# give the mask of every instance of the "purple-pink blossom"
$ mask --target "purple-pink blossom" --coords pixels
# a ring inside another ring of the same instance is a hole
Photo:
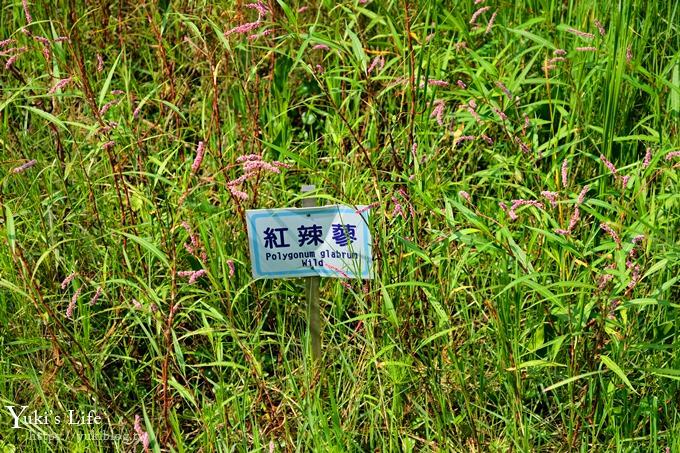
[[[603,36],[606,34],[606,31],[604,27],[599,20],[595,19],[594,22],[596,26],[598,29],[600,35]]]
[[[599,158],[614,176],[617,177],[617,168],[602,154],[600,154]]]
[[[78,298],[82,290],[82,286],[81,285],[75,292],[67,308],[66,313],[66,317],[70,319],[72,319],[73,312],[77,303]]]
[[[144,450],[147,451],[149,448],[150,441],[149,434],[142,429],[141,424],[141,419],[139,415],[135,415],[134,428],[135,431],[138,436],[139,440],[142,444]]]
[[[471,203],[471,198],[469,193],[465,191],[462,190],[458,192],[459,196],[464,199],[468,202]]]
[[[581,205],[585,199],[585,197],[586,195],[589,190],[589,186],[587,185],[583,187],[583,188],[581,191],[577,200],[577,206]]]
[[[229,269],[229,276],[230,278],[234,276],[235,274],[235,266],[233,260],[229,259],[228,261],[227,259],[227,265]]]
[[[677,157],[680,157],[680,151],[672,151],[674,152],[670,152],[665,156],[665,160],[669,161]]]
[[[235,33],[240,34],[244,34],[249,32],[261,26],[262,22],[258,19],[257,21],[243,24],[239,26],[233,28],[225,32],[224,35],[226,37],[230,35]]]
[[[66,288],[75,277],[77,274],[78,273],[74,271],[65,278],[61,283],[61,290],[66,289]]]
[[[591,39],[595,38],[595,35],[575,29],[576,28],[568,28],[566,31],[580,37],[587,39]]]
[[[356,214],[361,214],[369,210],[377,207],[381,205],[380,204],[379,202],[374,202],[361,208],[356,210],[355,211]]]
[[[257,10],[259,17],[261,18],[269,14],[269,10],[266,4],[265,4],[261,1],[258,0],[256,3],[246,4],[245,7],[248,8]]]
[[[467,86],[462,80],[458,79],[456,83],[461,89],[466,89],[467,87]]]
[[[104,63],[103,58],[101,54],[97,54],[96,56],[97,62],[97,72],[102,72],[104,68]]]
[[[380,71],[382,70],[385,64],[385,60],[383,56],[381,55],[377,55],[372,61],[370,65],[367,70],[368,75],[369,74],[376,68]]]
[[[196,156],[191,168],[192,172],[192,173],[196,173],[198,170],[201,164],[204,157],[205,147],[205,145],[203,141],[199,141],[196,152]]]
[[[330,47],[324,44],[317,44],[312,47],[313,50],[322,50],[326,51],[330,50]]]
[[[558,194],[556,192],[546,191],[542,191],[541,194],[543,196],[547,199],[548,199],[552,207],[556,207]]]
[[[28,169],[29,169],[34,166],[37,162],[37,160],[33,159],[17,167],[13,168],[11,172],[15,174],[21,173]]]
[[[647,147],[643,163],[643,168],[646,169],[650,165],[652,157],[652,151],[651,147]]]
[[[72,79],[73,78],[70,77],[59,80],[49,91],[48,94],[52,94],[68,85],[72,80]]]
[[[27,24],[31,24],[32,23],[32,19],[28,6],[27,0],[22,0],[22,4],[24,11],[27,23]]]
[[[497,9],[492,15],[487,25],[485,30],[485,34],[487,34],[491,31],[497,15]]]
[[[617,244],[617,248],[620,249],[621,247],[621,241],[619,237],[615,231],[608,225],[605,223],[601,223],[600,225],[601,229],[607,233],[615,242]]]
[[[474,12],[469,22],[470,25],[475,25],[477,18],[482,14],[490,9],[490,7],[489,6],[485,6],[480,8]]]
[[[103,292],[103,291],[102,287],[98,287],[95,294],[90,301],[89,305],[91,306],[95,305],[98,300]]]
[[[435,100],[433,104],[434,104],[434,107],[430,115],[430,118],[434,117],[439,125],[442,126],[443,124],[443,118],[445,103],[444,101],[440,99],[441,100]]]

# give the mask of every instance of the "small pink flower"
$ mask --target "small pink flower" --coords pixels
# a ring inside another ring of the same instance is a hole
[[[641,235],[637,235],[632,239],[632,243],[635,245],[639,244],[640,243],[645,239],[645,235],[639,234]]]
[[[199,141],[197,148],[196,155],[195,159],[191,167],[192,173],[196,173],[198,170],[202,162],[204,155],[205,149],[205,145],[203,141]]]
[[[203,269],[202,269],[195,272],[190,276],[189,281],[188,283],[191,284],[195,283],[198,279],[204,275],[205,275],[206,271]]]
[[[631,64],[633,57],[632,49],[631,46],[628,46],[626,50],[626,60],[627,64]]]
[[[66,311],[66,317],[70,319],[72,319],[73,312],[76,306],[78,298],[82,290],[82,286],[76,290]]]
[[[92,298],[89,304],[91,306],[95,305],[98,300],[100,297],[103,291],[102,287],[98,287],[98,288],[95,294]]]
[[[371,63],[367,70],[368,75],[369,74],[376,68],[380,71],[384,68],[385,62],[385,58],[381,55],[379,55],[374,58]]]
[[[473,135],[464,135],[457,138],[454,143],[454,146],[456,146],[460,143],[464,142],[465,141],[471,141],[475,140],[476,137]]]
[[[568,227],[568,231],[571,232],[574,230],[580,219],[580,211],[578,207],[579,206],[576,206],[573,213]]]
[[[97,72],[102,72],[104,68],[104,63],[103,58],[101,54],[97,54],[96,56],[97,62]]]
[[[458,192],[459,196],[464,199],[468,202],[471,203],[471,198],[469,193],[461,190],[461,191]]]
[[[317,44],[312,47],[313,50],[322,50],[326,51],[330,50],[330,47],[324,44]]]
[[[590,33],[583,32],[579,30],[572,28],[568,28],[566,31],[580,37],[587,39],[594,39],[596,36]]]
[[[115,145],[115,141],[112,140],[107,142],[102,145],[102,149],[107,150],[111,148]]]
[[[501,121],[505,121],[509,119],[508,118],[506,114],[498,109],[492,106],[492,109],[500,119]]]
[[[556,192],[546,191],[542,191],[541,194],[543,196],[547,199],[548,199],[552,207],[556,207],[558,194]]]
[[[605,29],[599,20],[595,19],[594,22],[596,26],[598,29],[600,35],[603,36],[606,34],[606,30]]]
[[[600,154],[600,159],[615,177],[617,177],[617,170],[615,166],[609,161],[607,159],[603,154]]]
[[[339,274],[342,278],[349,279],[350,277],[348,274],[341,269],[333,265],[327,263],[323,265],[330,270],[335,272]]]
[[[297,13],[302,13],[308,10],[309,8],[308,6],[305,6],[301,7],[297,9]]]
[[[57,91],[58,90],[60,90],[70,83],[71,83],[71,77],[64,79],[62,79],[53,86],[47,94],[51,94]]]
[[[643,168],[646,169],[650,165],[652,158],[652,151],[651,147],[647,147],[645,157],[643,163]]]
[[[621,247],[621,241],[619,237],[616,233],[610,226],[605,223],[601,223],[600,226],[602,230],[609,234],[612,239],[614,240],[617,245],[617,248],[620,249]]]
[[[144,451],[148,451],[150,443],[149,434],[142,429],[141,424],[141,419],[139,415],[135,415],[134,428],[135,431],[138,436],[139,440],[142,444]]]
[[[134,308],[139,309],[143,309],[143,305],[138,301],[134,298],[132,298],[132,301]]]
[[[438,125],[442,126],[443,124],[443,118],[445,103],[443,100],[435,100],[434,103],[434,107],[430,115],[430,118],[435,117]]]
[[[271,34],[275,30],[271,29],[267,29],[259,33],[248,35],[247,39],[251,41],[259,39],[259,38],[267,36]]]
[[[466,89],[467,87],[465,83],[461,80],[460,79],[455,83],[462,89]]]
[[[32,167],[37,163],[37,160],[33,159],[25,163],[20,166],[13,168],[11,172],[14,174],[18,174],[23,172]]]
[[[28,25],[32,23],[32,19],[28,6],[27,0],[22,0],[22,3],[26,19]]]
[[[11,38],[10,38],[0,41],[0,48],[3,48],[15,42],[15,40]]]
[[[596,52],[598,49],[596,47],[590,46],[586,46],[582,47],[576,47],[576,50],[580,52]]]
[[[441,80],[433,79],[429,79],[431,80],[427,80],[427,85],[432,86],[445,87],[449,86],[449,83],[445,81]],[[421,82],[420,84],[420,88],[422,88],[425,86],[425,82]]]
[[[677,157],[680,157],[680,151],[672,151],[674,152],[670,152],[665,156],[665,160],[669,161]]]
[[[355,213],[358,214],[362,214],[362,213],[374,208],[378,207],[381,204],[378,202],[374,202],[359,209],[355,210]]]
[[[9,58],[6,63],[5,68],[6,69],[8,69],[12,67],[18,58],[19,56],[19,54],[18,54]]]
[[[261,26],[262,22],[258,19],[257,21],[243,24],[239,26],[233,28],[225,32],[224,35],[226,37],[230,35],[235,33],[240,34],[244,34],[249,32]]]
[[[495,82],[495,83],[503,92],[507,97],[508,99],[512,101],[513,97],[512,93],[510,91],[502,82],[498,81]]]
[[[253,3],[245,5],[246,8],[254,9],[258,11],[258,14],[260,18],[261,18],[269,14],[269,9],[263,2],[259,1],[257,3]]]
[[[563,56],[567,54],[566,50],[562,49],[557,49],[553,51],[553,54],[556,56]]]
[[[75,277],[78,274],[75,271],[70,274],[63,280],[61,284],[61,290],[66,289],[66,288]]]
[[[474,12],[469,22],[470,25],[475,25],[477,18],[482,14],[490,9],[489,5],[478,9]]]
[[[494,11],[489,21],[485,30],[485,34],[487,34],[491,32],[491,31],[497,15],[497,11]]]
[[[578,206],[582,204],[588,191],[589,191],[589,186],[587,185],[585,186],[584,186],[578,197],[576,205]]]
[[[228,261],[227,259],[227,265],[229,269],[229,276],[232,277],[235,275],[235,266],[233,260],[229,259]]]

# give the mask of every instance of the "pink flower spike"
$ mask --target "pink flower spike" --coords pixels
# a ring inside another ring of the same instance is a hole
[[[141,419],[139,415],[135,415],[134,429],[137,434],[139,439],[142,444],[144,450],[147,451],[149,447],[150,442],[148,433],[143,430],[141,426]]]
[[[615,177],[617,176],[617,170],[615,166],[609,161],[607,159],[603,154],[600,154],[600,159]]]
[[[197,271],[192,273],[189,279],[188,283],[191,284],[195,283],[198,279],[204,275],[205,275],[206,271],[203,269]]]
[[[89,304],[91,306],[95,305],[98,300],[103,292],[103,291],[102,287],[98,287],[98,288],[95,294],[92,298]]]
[[[477,18],[482,14],[490,9],[490,7],[489,6],[485,6],[480,8],[474,12],[469,22],[470,25],[475,25]]]
[[[341,269],[333,265],[327,263],[323,265],[330,270],[335,272],[339,274],[342,278],[349,279],[350,277],[348,274]]]
[[[374,58],[371,63],[367,70],[368,75],[369,74],[377,67],[379,72],[380,71],[384,68],[385,62],[385,58],[381,55],[379,55]]]
[[[235,266],[233,260],[230,259],[226,261],[229,269],[229,276],[230,278],[234,276],[235,272]]]
[[[0,41],[0,48],[3,48],[15,42],[15,40],[11,38],[10,38]]]
[[[330,50],[330,47],[324,44],[317,44],[312,47],[313,50],[322,50],[326,51]]]
[[[205,145],[203,141],[199,141],[197,148],[195,160],[194,161],[191,168],[192,172],[192,174],[195,174],[198,170],[202,162],[204,155],[205,149]]]
[[[458,193],[459,196],[464,199],[468,202],[471,203],[471,198],[469,193],[461,190]]]
[[[103,58],[100,53],[96,55],[97,63],[97,72],[102,72],[104,68],[104,63]]]
[[[596,36],[590,33],[583,32],[579,30],[572,28],[568,28],[566,31],[580,37],[587,39],[594,39]]]
[[[19,56],[19,54],[18,54],[9,58],[6,63],[5,68],[6,69],[8,69],[12,67],[18,58]]]
[[[72,319],[73,312],[76,306],[78,298],[82,290],[82,286],[76,290],[66,311],[66,317],[70,319]]]
[[[27,0],[22,0],[22,3],[26,19],[28,25],[32,23],[32,19],[28,6]]]
[[[460,79],[455,83],[462,89],[466,89],[467,87],[465,83],[461,80]]]
[[[11,172],[14,174],[18,174],[23,172],[32,167],[37,163],[37,160],[33,159],[33,160],[27,162],[18,167],[13,168]]]
[[[547,199],[548,199],[552,207],[556,207],[558,194],[556,192],[546,191],[542,191],[541,194],[543,196]]]
[[[258,3],[253,3],[245,5],[246,8],[254,9],[258,11],[259,17],[261,18],[269,14],[270,11],[266,5],[260,1],[256,2]]]
[[[66,288],[75,277],[78,274],[75,271],[70,274],[63,280],[61,284],[61,290],[66,289]]]
[[[680,157],[680,151],[673,151],[675,152],[670,152],[665,156],[665,160],[669,161],[677,157]]]
[[[650,165],[652,157],[652,152],[651,147],[647,147],[645,157],[643,163],[643,168],[646,169]]]
[[[589,191],[589,186],[587,185],[585,186],[584,186],[578,197],[576,205],[578,206],[582,204],[588,191]]]
[[[632,49],[631,46],[628,46],[626,50],[626,60],[627,64],[631,64],[633,57]]]
[[[606,34],[606,30],[605,29],[599,20],[595,19],[594,22],[596,26],[598,29],[600,35],[603,36]]]
[[[583,47],[576,47],[576,50],[580,52],[596,52],[598,49],[596,47],[590,46],[587,46]]]
[[[614,240],[617,245],[617,248],[620,249],[621,247],[621,243],[620,239],[614,230],[605,223],[601,223],[600,226],[602,230],[609,234],[612,239]]]
[[[562,235],[568,235],[571,233],[567,230],[561,229],[554,229],[555,233]]]
[[[577,205],[574,209],[574,213],[572,215],[568,229],[569,232],[572,232],[578,223],[580,219],[580,211]]]
[[[59,90],[63,88],[71,82],[72,78],[70,77],[68,78],[62,79],[58,82],[49,90],[48,94],[52,94]]]
[[[115,145],[115,141],[112,140],[107,142],[102,145],[102,149],[107,150],[111,148]]]
[[[308,10],[309,8],[308,6],[305,6],[301,7],[297,9],[297,13],[302,13]]]
[[[512,101],[513,97],[512,93],[510,91],[502,82],[498,81],[495,82],[495,83],[503,92],[508,98],[508,99]]]
[[[441,80],[431,79],[427,81],[427,85],[432,86],[445,87],[450,86],[448,82]],[[425,86],[425,82],[421,82],[420,84],[420,88],[422,88]]]
[[[257,21],[243,24],[239,26],[233,28],[225,32],[224,35],[226,37],[230,35],[235,33],[240,34],[244,34],[249,32],[261,26],[262,22],[259,20]]]
[[[563,56],[567,54],[566,50],[562,49],[557,49],[553,51],[553,55],[558,56]]]
[[[567,176],[567,172],[569,171],[569,163],[566,158],[562,163],[562,187],[565,188],[569,185],[569,180]]]
[[[362,214],[362,213],[374,208],[378,207],[381,204],[378,202],[374,202],[359,209],[355,210],[355,213],[358,214]]]
[[[487,34],[491,32],[494,23],[497,15],[497,11],[494,11],[489,21],[485,30],[485,34]]]
[[[430,118],[435,117],[437,122],[439,126],[443,126],[443,118],[445,103],[443,100],[435,100],[434,103],[434,107],[430,115]]]

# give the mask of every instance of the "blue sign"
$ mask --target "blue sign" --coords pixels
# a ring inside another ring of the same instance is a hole
[[[337,205],[319,207],[247,210],[246,215],[253,277],[258,278],[280,278],[314,276],[371,279],[372,275],[371,237],[368,225],[369,210],[364,206],[353,207]]]

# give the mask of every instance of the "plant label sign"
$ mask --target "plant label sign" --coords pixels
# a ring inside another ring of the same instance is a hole
[[[340,205],[317,207],[247,210],[246,214],[253,278],[280,278],[317,276],[341,278],[357,278],[368,279],[372,278],[371,236],[367,224],[369,210],[364,206],[353,207]]]

